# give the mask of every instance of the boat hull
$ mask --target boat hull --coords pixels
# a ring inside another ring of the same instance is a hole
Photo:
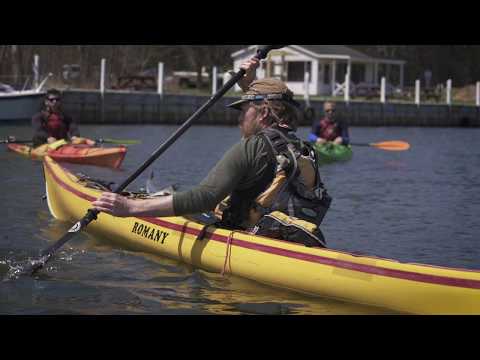
[[[39,93],[31,91],[21,93],[14,93],[0,94],[0,122],[19,121],[19,120],[24,121],[31,120],[34,114],[38,113],[40,111],[42,104],[42,100],[45,94],[42,92]]]
[[[65,145],[55,150],[48,149],[48,145],[42,145],[34,149],[26,145],[12,143],[7,145],[8,149],[22,155],[30,157],[33,159],[43,159],[47,154],[56,161],[88,165],[92,165],[115,168],[119,168],[123,161],[127,152],[127,148],[123,146],[118,147],[106,148],[91,147],[87,145]]]
[[[351,159],[353,155],[353,152],[350,146],[336,145],[331,143],[327,143],[322,145],[314,144],[314,148],[317,154],[320,164],[328,164],[332,163],[337,162],[347,161]]]
[[[212,272],[224,272],[273,286],[315,296],[332,298],[355,303],[375,306],[406,313],[423,314],[480,314],[480,272],[413,264],[405,264],[393,260],[357,255],[328,249],[314,248],[235,231],[213,228],[207,231],[203,240],[197,239],[203,227],[200,223],[182,217],[150,218],[136,217],[118,218],[102,213],[88,226],[87,231],[109,239],[121,247],[172,258]],[[53,216],[62,221],[75,222],[84,216],[92,201],[101,194],[98,190],[88,188],[79,183],[77,178],[47,156],[44,160],[44,169],[49,210]]]

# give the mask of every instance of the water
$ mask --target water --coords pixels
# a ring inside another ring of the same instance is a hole
[[[480,149],[477,145],[480,129],[428,128],[351,128],[351,137],[356,142],[371,142],[389,140],[407,140],[412,146],[411,151],[396,153],[361,147],[355,148],[353,160],[347,163],[330,165],[322,168],[323,179],[335,201],[324,222],[323,231],[331,248],[364,253],[403,261],[480,270],[480,247],[478,243],[480,203]],[[358,305],[311,297],[269,287],[249,280],[212,274],[172,260],[113,247],[103,239],[94,237],[84,232],[69,242],[36,278],[23,277],[17,280],[0,283],[0,314],[383,314],[392,312]],[[53,220],[42,197],[45,192],[41,164],[0,149],[2,196],[2,207],[0,211],[0,277],[4,277],[9,268],[19,266],[65,234],[70,225]],[[228,148],[239,139],[239,129],[232,127],[198,127],[192,128],[152,165],[158,187],[174,184],[186,189],[200,182]],[[114,170],[87,166],[65,165],[72,170],[119,183],[137,168],[177,127],[173,126],[81,126],[82,134],[93,138],[98,137],[141,139],[143,144],[130,147],[122,169]],[[29,138],[32,130],[25,126],[1,126],[0,139],[12,133],[19,138]],[[129,188],[136,189],[145,186],[149,169]],[[298,133],[305,138],[309,129],[301,128]]]

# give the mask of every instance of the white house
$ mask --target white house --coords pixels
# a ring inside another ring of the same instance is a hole
[[[268,58],[257,71],[257,78],[270,77],[277,77],[285,81],[291,90],[298,95],[305,94],[305,72],[309,74],[308,90],[310,95],[338,95],[347,85],[352,89],[358,84],[375,86],[379,84],[381,77],[385,76],[387,83],[403,88],[404,78],[404,69],[405,61],[397,60],[373,58],[363,53],[343,45],[289,45],[281,49],[271,51]],[[234,62],[234,70],[238,71],[241,64],[256,53],[257,45],[253,45],[231,54]],[[241,90],[236,86],[237,91]]]

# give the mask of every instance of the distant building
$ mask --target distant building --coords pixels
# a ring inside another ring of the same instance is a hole
[[[393,84],[402,88],[404,83],[404,69],[405,61],[400,60],[384,59],[375,58],[343,45],[289,45],[281,49],[270,52],[268,59],[257,72],[258,78],[271,77],[276,77],[285,81],[291,90],[298,95],[305,95],[305,73],[309,72],[309,95],[338,95],[344,90],[348,72],[349,73],[350,89],[354,91],[356,86],[377,86],[384,75],[388,84]],[[240,64],[254,55],[258,45],[253,45],[231,54],[234,62],[234,70],[238,71]],[[237,85],[236,90],[241,90]]]

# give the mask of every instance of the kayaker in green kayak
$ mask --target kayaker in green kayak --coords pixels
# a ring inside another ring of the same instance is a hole
[[[324,109],[325,117],[319,121],[315,121],[308,139],[312,144],[317,153],[318,158],[321,165],[327,164],[339,161],[346,161],[352,158],[353,153],[349,144],[349,132],[347,124],[343,121],[339,121],[336,115],[336,104],[331,101],[324,102]]]
[[[218,220],[217,224],[223,228],[246,231],[251,233],[303,244],[307,246],[325,247],[325,240],[320,229],[320,225],[330,205],[331,200],[321,180],[315,152],[309,143],[304,142],[295,135],[299,116],[298,104],[293,98],[293,94],[283,82],[275,79],[254,80],[259,61],[254,58],[241,65],[246,71],[246,75],[240,82],[240,87],[246,91],[242,99],[228,106],[239,111],[239,125],[242,135],[242,140],[230,149],[199,185],[190,190],[156,198],[143,200],[129,199],[113,193],[104,193],[92,205],[100,211],[119,217],[141,216],[146,217],[162,217],[204,213],[215,211],[211,217]]]
[[[348,146],[350,141],[348,125],[343,121],[338,120],[336,113],[336,104],[331,101],[326,101],[324,104],[324,109],[325,117],[318,121],[316,119],[312,126],[312,130],[309,136],[308,141],[321,145],[330,142],[337,145],[343,145]]]

